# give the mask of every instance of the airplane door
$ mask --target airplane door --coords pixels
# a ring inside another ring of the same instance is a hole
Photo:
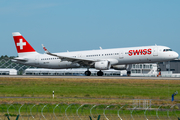
[[[123,51],[120,51],[119,54],[119,59],[123,59],[124,58],[124,54]]]
[[[153,49],[153,56],[158,56],[158,48],[156,47],[154,48]]]
[[[39,56],[36,56],[35,59],[35,64],[38,65],[39,63]]]

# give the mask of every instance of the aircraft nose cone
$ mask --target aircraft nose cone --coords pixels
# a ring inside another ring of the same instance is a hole
[[[175,59],[176,58],[180,57],[179,56],[179,55],[176,51],[174,54]]]
[[[177,52],[173,52],[170,56],[173,58],[171,59],[178,59],[179,55]]]

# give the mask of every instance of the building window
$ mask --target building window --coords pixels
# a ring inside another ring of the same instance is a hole
[[[137,73],[140,73],[140,70],[137,70]]]
[[[152,65],[150,65],[150,68],[152,68]]]
[[[133,64],[132,68],[135,68],[135,64]]]
[[[139,68],[139,64],[138,65],[137,63],[136,68]]]
[[[145,68],[145,65],[143,65],[143,68]]]
[[[142,65],[140,63],[140,68],[142,68]]]

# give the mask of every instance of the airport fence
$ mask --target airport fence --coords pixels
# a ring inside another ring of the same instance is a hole
[[[178,120],[179,115],[180,117],[180,112],[179,105],[175,104],[176,105],[160,105],[144,104],[144,103],[140,105],[135,103],[131,104],[119,105],[107,105],[95,104],[97,105],[89,104],[64,104],[66,103],[52,104],[21,104],[17,103],[11,104],[5,103],[0,105],[0,120],[16,120],[14,119],[23,120],[90,120],[90,118],[93,120],[97,120],[99,115],[100,115],[100,120]]]

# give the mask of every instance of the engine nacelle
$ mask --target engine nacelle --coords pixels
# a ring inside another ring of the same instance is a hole
[[[100,62],[95,62],[95,68],[99,70],[109,70],[111,65],[109,61],[98,61]]]
[[[112,68],[116,70],[124,70],[128,69],[128,65],[113,65]]]

